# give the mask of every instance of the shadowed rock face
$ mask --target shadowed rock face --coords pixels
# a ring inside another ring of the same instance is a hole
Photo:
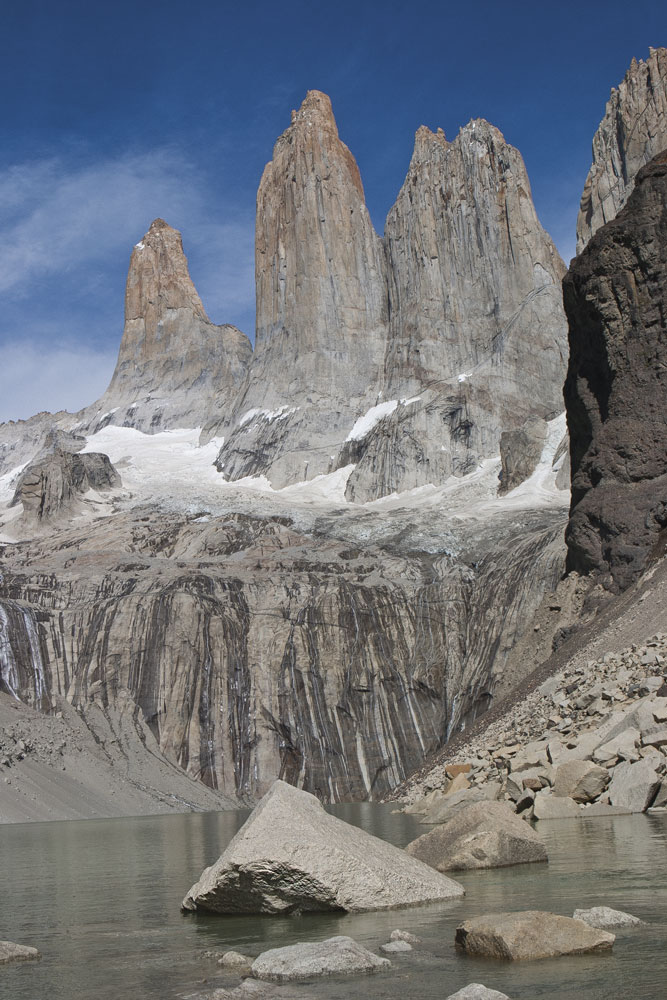
[[[209,320],[190,276],[180,234],[161,219],[156,219],[143,239],[133,248],[125,293],[125,324],[116,367],[109,387],[99,401],[83,411],[81,425],[93,431],[109,424],[129,426],[148,432],[176,426],[200,426],[216,409],[230,404],[246,372],[252,353],[248,338],[231,325],[216,326]]]
[[[573,264],[564,282],[564,301],[570,327],[570,363],[564,391],[571,445],[572,479],[572,505],[567,533],[568,567],[582,573],[599,573],[610,588],[624,590],[645,567],[651,552],[664,542],[667,519],[667,338],[665,319],[667,312],[667,156],[664,152],[639,172],[633,194],[617,218],[600,230]]]
[[[619,87],[612,89],[604,117],[593,139],[593,162],[586,181],[577,222],[577,255],[581,252],[591,237],[601,226],[615,218],[630,196],[637,171],[667,146],[667,48],[651,49],[649,58],[638,62],[634,59]]]

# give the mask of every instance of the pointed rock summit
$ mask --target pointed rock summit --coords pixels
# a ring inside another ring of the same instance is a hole
[[[593,139],[593,162],[586,181],[577,222],[577,255],[582,251],[592,236],[601,226],[615,218],[627,201],[632,191],[637,172],[655,156],[667,147],[667,48],[650,48],[647,61],[633,59],[624,79],[617,88],[612,89],[604,117]]]
[[[406,179],[385,224],[390,320],[384,371],[383,398],[397,401],[391,415],[376,424],[350,457],[357,465],[348,482],[347,498],[364,501],[471,472],[481,460],[498,454],[501,435],[533,419],[551,419],[562,411],[561,389],[566,365],[566,327],[559,284],[566,269],[552,242],[540,224],[533,205],[530,186],[521,155],[486,121],[478,118],[464,127],[450,144],[441,129],[434,133],[423,125],[416,133],[414,151]]]
[[[257,203],[256,242],[257,334],[253,362],[231,421],[210,420],[204,436],[225,436],[217,466],[230,481],[264,473],[275,488],[355,465],[347,486],[347,499],[364,501],[468,472],[483,458],[498,454],[500,435],[534,417],[549,419],[562,411],[561,387],[565,372],[566,328],[559,288],[565,267],[535,214],[523,160],[496,129],[483,120],[472,121],[450,144],[441,130],[418,129],[408,176],[387,220],[384,241],[376,235],[367,211],[357,163],[339,137],[328,96],[311,90],[276,145],[260,184]]]
[[[201,426],[215,408],[230,403],[246,372],[252,353],[248,339],[234,326],[213,324],[209,319],[190,276],[180,233],[161,219],[156,219],[132,252],[125,292],[125,324],[118,359],[112,380],[103,397],[86,412],[92,430],[109,423],[124,424],[143,430],[159,430],[176,426]]]
[[[227,439],[218,463],[226,476],[233,479],[269,471],[274,487],[331,471],[335,455],[359,412],[374,404],[385,350],[387,318],[385,259],[382,242],[374,231],[366,206],[358,167],[350,151],[339,138],[329,98],[318,91],[309,91],[300,109],[292,114],[292,123],[275,144],[272,159],[263,172],[257,199],[256,238],[257,325],[255,354],[247,385],[232,422],[220,431]],[[218,432],[213,423],[207,433]]]

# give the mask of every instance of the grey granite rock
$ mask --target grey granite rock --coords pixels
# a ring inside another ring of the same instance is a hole
[[[617,88],[613,88],[602,120],[593,140],[593,161],[584,188],[577,224],[577,254],[581,252],[592,236],[600,227],[615,218],[626,202],[633,188],[635,178],[640,168],[667,147],[667,48],[650,48],[647,61],[633,59],[624,79]]]
[[[581,920],[590,926],[601,929],[608,929],[622,927],[637,926],[643,923],[640,919],[628,913],[605,906],[598,906],[588,909],[576,909],[573,914],[573,919]]]
[[[357,465],[348,482],[348,498],[362,501],[473,471],[481,458],[498,455],[501,432],[515,429],[530,418],[554,418],[562,409],[560,390],[566,358],[566,328],[559,289],[565,267],[536,216],[522,157],[491,124],[479,118],[466,125],[452,142],[422,126],[417,132],[413,155],[405,182],[387,218],[385,231],[388,265],[390,321],[382,399],[397,402],[394,411],[341,459],[354,458]]]
[[[610,775],[606,768],[597,765],[589,761],[582,761],[574,760],[565,763],[556,768],[554,777],[553,794],[557,797],[569,797],[578,803],[590,802],[599,797],[609,783]]]
[[[450,995],[446,1000],[511,1000],[507,995],[498,991],[488,988],[481,984],[472,983]]]
[[[7,964],[11,962],[32,960],[41,958],[39,951],[33,947],[18,944],[8,941],[0,941],[0,964]]]
[[[582,921],[542,911],[524,911],[515,913],[494,913],[466,920],[456,929],[456,946],[468,954],[507,960],[530,960],[578,954],[603,952],[611,950],[616,936],[602,930],[597,930],[585,925]]]
[[[316,797],[277,780],[214,865],[206,869],[183,901],[184,910],[203,910],[221,913],[254,913],[283,914],[292,912],[325,910],[362,911],[398,907],[459,897],[465,893],[461,886],[396,848],[326,813]]]
[[[376,973],[388,969],[391,964],[388,960],[378,957],[347,936],[336,936],[320,942],[304,943],[269,950],[261,954],[253,963],[252,972],[256,978],[277,982],[284,982],[333,975],[354,975]]]
[[[390,954],[396,954],[412,952],[412,946],[408,941],[401,939],[396,939],[379,946],[382,953]]]
[[[450,871],[502,867],[531,862],[544,862],[548,860],[546,848],[539,835],[504,802],[481,802],[466,807],[448,822],[412,841],[406,848],[407,853],[442,871]]]
[[[520,428],[502,432],[500,440],[501,473],[499,491],[501,495],[511,491],[527,479],[534,471],[539,461],[546,440],[548,427],[545,421],[538,417],[528,419]]]
[[[608,791],[610,801],[612,805],[628,809],[634,813],[645,811],[652,803],[660,786],[660,778],[650,760],[643,759],[635,763],[625,762],[619,764],[614,770],[612,779]]]
[[[78,454],[58,447],[49,453],[44,454],[28,465],[19,478],[11,505],[22,504],[24,517],[45,523],[65,514],[72,515],[80,509],[80,501],[89,490],[104,492],[121,487],[121,479],[107,455],[100,453],[90,453]]]
[[[229,421],[208,422],[204,436],[224,434],[225,440],[217,465],[229,480],[265,472],[276,488],[330,471],[337,466],[337,453],[359,414],[375,404],[380,384],[388,318],[385,257],[382,242],[375,232],[366,207],[360,173],[352,154],[340,139],[328,96],[310,90],[287,130],[278,139],[261,180],[257,199],[256,250],[257,319],[255,352],[247,381]]]

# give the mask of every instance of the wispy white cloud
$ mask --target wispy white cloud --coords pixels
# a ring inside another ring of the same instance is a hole
[[[132,248],[157,215],[181,230],[195,284],[213,321],[234,323],[251,335],[254,317],[253,205],[239,206],[232,197],[215,190],[181,151],[166,147],[148,152],[128,153],[103,160],[51,158],[0,169],[0,289],[6,304],[0,319],[0,384],[2,419],[24,417],[39,409],[77,408],[94,400],[105,387],[112,372],[121,332],[123,274]]]
[[[182,219],[198,212],[200,199],[192,169],[184,159],[167,148],[146,154],[127,155],[100,162],[79,165],[52,160],[11,167],[0,176],[0,204],[4,207],[3,218],[10,220],[0,228],[0,291],[28,294],[32,279],[79,267],[85,267],[108,257],[111,251],[120,250],[150,218],[165,209]]]
[[[104,390],[110,381],[117,355],[117,350],[98,350],[76,342],[58,344],[51,346],[20,342],[8,342],[2,346],[0,370],[0,421],[25,419],[40,411],[66,409],[74,412],[96,399]]]

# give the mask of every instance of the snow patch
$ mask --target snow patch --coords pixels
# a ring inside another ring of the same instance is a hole
[[[370,432],[380,421],[394,412],[397,408],[399,404],[407,406],[417,402],[421,399],[420,395],[409,399],[391,400],[377,404],[369,409],[366,413],[357,419],[346,439],[346,441],[360,440],[367,436]]]
[[[254,408],[247,411],[239,418],[238,423],[239,427],[243,426],[258,417],[265,419],[268,422],[278,419],[284,419],[299,409],[299,407],[290,407],[284,405],[274,411],[266,410],[258,408]]]

